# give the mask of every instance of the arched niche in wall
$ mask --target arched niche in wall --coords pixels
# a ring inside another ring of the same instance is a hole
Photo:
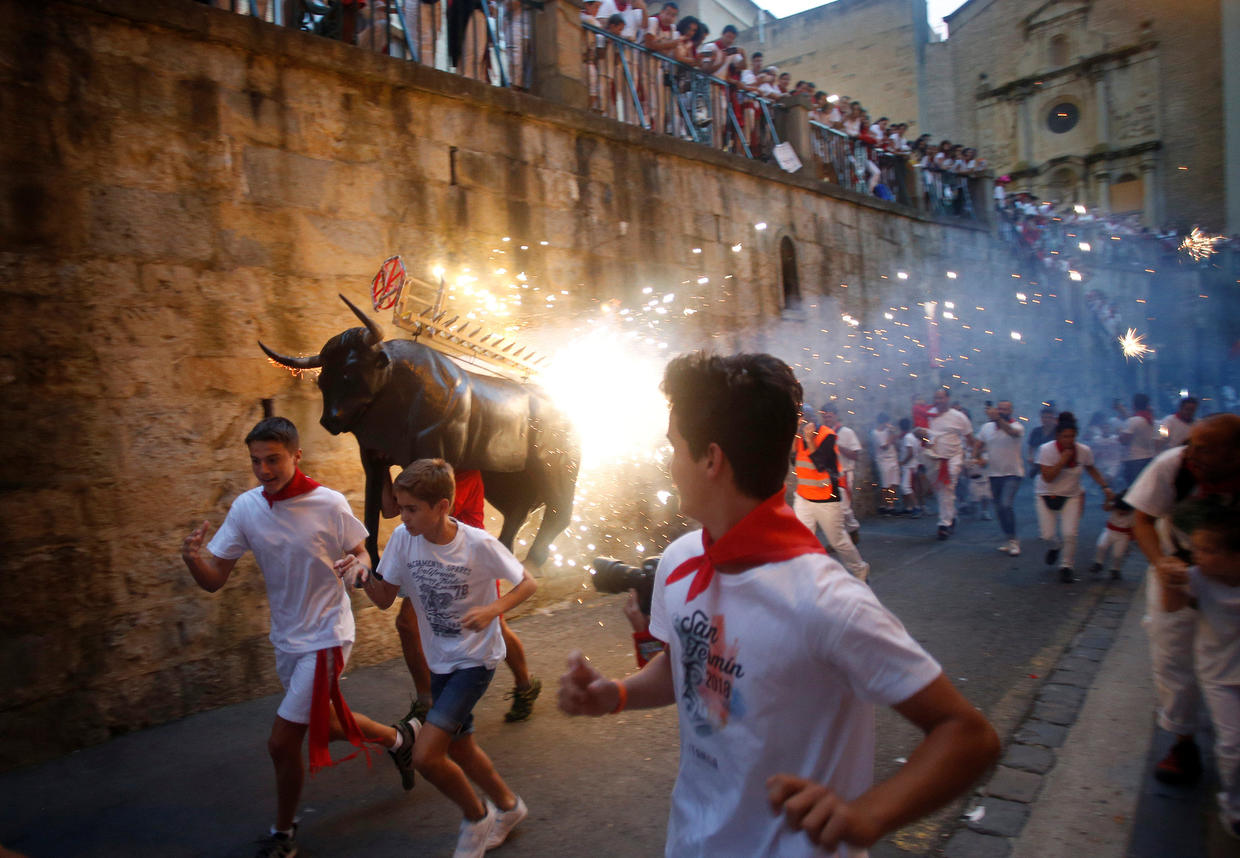
[[[779,240],[779,250],[782,292],[782,309],[786,311],[799,311],[802,307],[802,296],[800,286],[795,246],[791,238],[786,235]]]
[[[1076,170],[1067,166],[1061,166],[1053,169],[1048,176],[1046,182],[1046,193],[1048,198],[1057,204],[1076,202],[1080,200],[1080,179]]]
[[[1112,212],[1118,214],[1139,213],[1143,211],[1144,203],[1144,181],[1140,175],[1126,172],[1122,174],[1110,185],[1110,203]]]
[[[1059,68],[1068,65],[1071,52],[1071,43],[1065,34],[1060,33],[1051,37],[1048,44],[1048,61],[1051,68]]]

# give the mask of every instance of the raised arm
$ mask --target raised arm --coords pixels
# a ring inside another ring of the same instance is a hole
[[[217,557],[203,547],[209,528],[209,522],[204,522],[183,540],[182,551],[182,558],[197,584],[208,592],[216,592],[226,583],[236,563],[236,559],[229,560]]]

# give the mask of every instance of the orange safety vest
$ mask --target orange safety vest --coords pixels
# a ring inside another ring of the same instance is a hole
[[[831,473],[816,470],[810,458],[809,450],[801,435],[797,434],[795,438],[795,464],[794,468],[797,479],[796,493],[807,500],[820,502],[829,500],[833,497],[835,480]],[[836,433],[831,428],[823,425],[815,437],[815,449]]]

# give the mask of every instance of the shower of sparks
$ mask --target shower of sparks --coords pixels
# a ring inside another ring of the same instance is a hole
[[[1222,240],[1224,236],[1211,236],[1204,233],[1195,226],[1192,231],[1185,237],[1180,245],[1179,249],[1184,251],[1195,261],[1200,261],[1216,253],[1215,244]]]
[[[1153,351],[1145,345],[1142,335],[1137,335],[1135,328],[1129,328],[1123,336],[1117,338],[1126,359],[1136,357],[1138,361],[1142,361],[1145,355]]]

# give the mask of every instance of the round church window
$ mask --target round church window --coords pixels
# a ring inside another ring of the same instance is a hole
[[[1080,118],[1079,108],[1071,102],[1060,102],[1050,109],[1047,118],[1047,127],[1054,133],[1065,133],[1073,129],[1077,124]]]

